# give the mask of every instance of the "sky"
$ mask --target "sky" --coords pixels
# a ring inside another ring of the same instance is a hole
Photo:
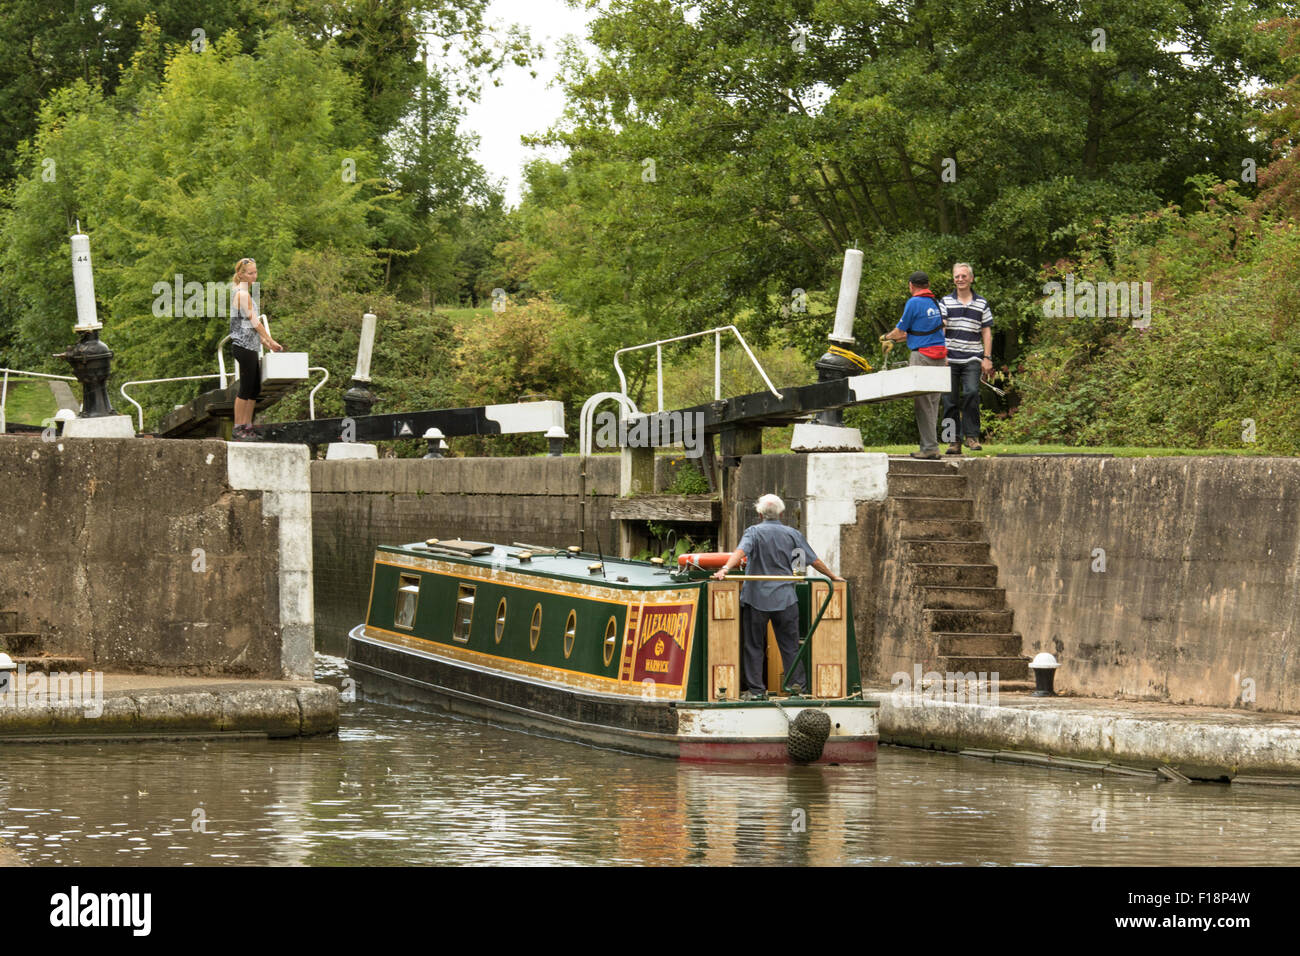
[[[507,206],[517,205],[520,200],[523,164],[539,155],[557,159],[563,154],[556,150],[542,150],[526,147],[520,143],[520,136],[546,131],[560,116],[564,107],[563,92],[551,83],[558,73],[560,44],[566,35],[583,36],[592,13],[584,9],[572,9],[562,0],[492,0],[486,19],[490,22],[517,23],[528,29],[534,42],[543,45],[544,58],[533,67],[539,75],[534,80],[527,69],[508,66],[498,75],[502,84],[497,88],[485,82],[480,102],[467,104],[463,129],[481,137],[475,156],[493,181],[502,181]]]

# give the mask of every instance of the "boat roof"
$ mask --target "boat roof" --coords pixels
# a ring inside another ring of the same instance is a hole
[[[642,588],[678,587],[707,578],[706,574],[692,575],[674,574],[675,568],[643,561],[619,558],[590,552],[461,541],[436,543],[417,542],[401,545],[379,545],[379,551],[486,568],[504,569],[520,573],[621,587]],[[603,565],[593,571],[592,565]]]

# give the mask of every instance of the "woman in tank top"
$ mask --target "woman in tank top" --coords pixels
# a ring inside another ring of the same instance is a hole
[[[240,371],[238,395],[235,400],[233,438],[238,440],[250,437],[251,425],[261,385],[260,350],[262,345],[277,352],[284,348],[270,336],[264,323],[259,320],[255,303],[248,286],[257,281],[257,266],[253,259],[245,258],[238,261],[233,280],[235,291],[231,312],[231,340],[232,350]]]

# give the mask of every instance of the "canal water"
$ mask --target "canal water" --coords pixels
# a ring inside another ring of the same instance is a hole
[[[1184,785],[1019,766],[884,746],[874,766],[705,767],[599,750],[442,716],[355,701],[344,705],[337,739],[8,747],[0,771],[0,838],[30,864],[148,865],[663,864],[1300,865],[1300,844],[1277,837],[1300,829],[1300,790],[1208,784]],[[347,675],[341,659],[318,654],[319,677],[338,686]]]

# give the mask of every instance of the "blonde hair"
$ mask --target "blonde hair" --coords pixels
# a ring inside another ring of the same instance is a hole
[[[248,264],[255,265],[255,261],[251,258],[243,258],[238,261],[234,275],[232,279],[232,284],[236,286],[242,281],[240,276],[245,273],[245,269]]]

